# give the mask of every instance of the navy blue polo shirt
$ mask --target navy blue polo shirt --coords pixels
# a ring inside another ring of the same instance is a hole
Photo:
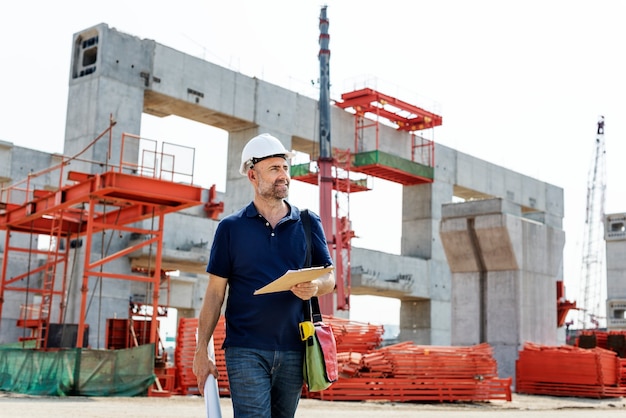
[[[306,242],[299,209],[290,205],[289,213],[273,228],[259,213],[252,202],[246,207],[222,219],[216,230],[206,272],[228,279],[229,288],[226,303],[226,336],[224,347],[232,346],[270,350],[302,350],[302,345],[299,335],[298,323],[303,319],[303,302],[290,291],[258,295],[252,293],[281,276],[288,270],[296,270],[303,267],[306,255]],[[311,212],[312,251],[312,266],[326,266],[332,264],[319,216]]]

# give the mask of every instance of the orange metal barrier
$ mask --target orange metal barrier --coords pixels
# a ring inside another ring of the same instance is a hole
[[[304,393],[305,397],[331,401],[368,401],[413,402],[471,402],[497,400],[511,401],[511,378],[503,379],[491,379],[483,381],[475,380],[445,379],[427,379],[397,378],[391,377],[374,379],[374,378],[357,377],[347,378],[342,377],[329,388],[321,392],[310,393]]]
[[[442,402],[504,400],[511,401],[511,379],[498,379],[497,374],[497,366],[490,346],[486,344],[468,347],[426,346],[415,345],[410,341],[381,348],[365,353],[343,352],[339,354],[340,379],[325,391],[312,393],[303,392],[305,397],[327,400],[361,401],[370,400],[381,400],[401,402],[414,401]]]
[[[520,393],[559,396],[567,396],[597,398],[609,398],[626,396],[624,360],[619,358],[615,352],[599,347],[587,349],[569,346],[561,346],[555,347],[526,343],[516,363],[516,391]]]
[[[325,323],[329,324],[333,330],[337,345],[337,353],[350,352],[367,353],[379,347],[383,341],[382,337],[384,330],[383,325],[374,325],[367,323],[358,322],[324,315],[323,318]]]
[[[220,396],[230,396],[230,392],[224,352],[222,348],[226,333],[225,330],[225,319],[223,314],[218,321],[216,328],[213,334],[214,346],[215,362],[219,372],[218,383],[218,389]]]
[[[197,386],[197,381],[192,369],[193,365],[193,361],[196,345],[196,332],[198,325],[198,318],[180,318],[176,340],[175,357],[175,370],[176,368],[175,392],[182,395],[199,394]],[[217,324],[213,335],[214,341],[215,361],[219,372],[218,385],[220,396],[229,396],[230,394],[224,356],[224,352],[222,346],[225,336],[225,320],[222,315]]]
[[[193,360],[196,344],[196,331],[198,322],[198,318],[180,318],[176,340],[175,359],[175,392],[184,395],[195,394],[199,394],[196,378],[192,370]]]

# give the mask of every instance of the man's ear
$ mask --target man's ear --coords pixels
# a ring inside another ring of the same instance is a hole
[[[247,176],[250,181],[255,181],[256,179],[256,174],[255,170],[251,169],[249,169],[247,173]]]

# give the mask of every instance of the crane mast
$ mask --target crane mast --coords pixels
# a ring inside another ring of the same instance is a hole
[[[319,105],[319,142],[320,152],[318,161],[319,177],[320,216],[328,244],[330,254],[334,256],[335,236],[333,228],[332,203],[332,190],[333,186],[332,169],[333,161],[331,143],[330,98],[330,79],[329,62],[330,54],[329,43],[330,37],[328,32],[329,22],[326,12],[326,6],[322,6],[319,21],[320,34],[319,39],[320,88]],[[334,309],[332,297],[328,296],[320,298],[320,306],[322,313],[332,313]],[[338,282],[340,287],[343,282]],[[341,270],[335,274],[341,274]]]
[[[587,187],[586,213],[582,251],[581,285],[579,299],[583,303],[579,305],[578,326],[583,329],[605,327],[606,321],[606,310],[604,302],[606,297],[605,262],[604,229],[606,174],[604,128],[604,117],[600,116],[597,125],[597,131],[592,162],[588,174]]]

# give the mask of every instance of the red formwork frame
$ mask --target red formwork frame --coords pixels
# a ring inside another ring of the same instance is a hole
[[[66,251],[70,248],[69,241],[84,238],[86,256],[83,265],[78,330],[84,330],[90,278],[139,281],[152,285],[152,319],[149,340],[157,346],[157,324],[164,218],[166,214],[202,204],[203,188],[196,186],[164,179],[161,172],[155,169],[148,175],[138,175],[140,171],[135,162],[124,163],[124,148],[126,141],[137,140],[138,136],[122,134],[119,166],[81,160],[78,156],[60,158],[59,164],[41,172],[28,176],[27,180],[2,190],[2,204],[0,208],[0,229],[6,231],[5,254],[3,258],[0,285],[0,315],[1,319],[5,293],[11,291],[34,291],[42,294],[42,300],[36,320],[40,335],[32,337],[38,340],[37,348],[46,349],[46,342],[41,335],[49,320],[53,299],[58,301],[61,311],[66,305],[67,255],[59,250],[60,246],[48,252],[48,260],[45,266],[24,273],[16,277],[7,277],[7,270],[11,251],[34,251],[11,245],[11,236],[18,233],[49,235],[60,241],[67,240]],[[140,234],[148,238],[112,254],[93,260],[91,252],[95,233],[112,231]],[[146,247],[154,250],[154,266],[150,266],[146,274],[121,274],[106,270],[107,264]],[[19,279],[42,271],[46,272],[40,289],[25,289],[17,285]],[[51,172],[59,176],[58,185],[53,190],[36,188],[32,179],[39,175],[51,176]],[[74,162],[98,164],[106,170],[99,173],[86,173],[78,171],[69,171],[68,167]],[[112,121],[110,126],[95,139],[89,146],[108,136],[110,151],[112,140],[112,129],[116,124]],[[154,220],[152,228],[141,228],[133,225],[150,218]],[[78,331],[76,338],[76,347],[83,347],[84,332]],[[58,265],[63,265],[63,274],[56,271]],[[170,168],[168,175],[173,175],[174,171]],[[54,283],[60,279],[62,284]]]

